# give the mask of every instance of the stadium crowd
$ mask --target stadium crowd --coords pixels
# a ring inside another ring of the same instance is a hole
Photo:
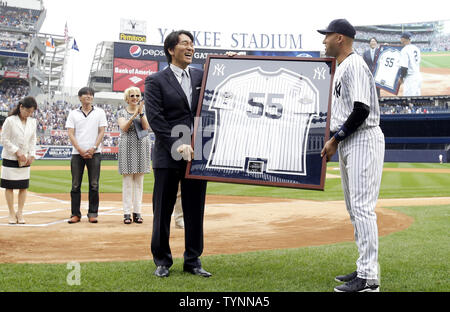
[[[67,102],[57,101],[52,103],[46,102],[38,105],[38,109],[35,113],[35,115],[37,122],[38,143],[42,145],[71,145],[70,141],[67,135],[65,124],[68,115],[71,110],[79,108],[80,104],[71,104]],[[107,133],[104,138],[103,142],[103,146],[118,146],[118,137],[112,137],[108,135],[108,132],[119,132],[119,128],[117,122],[117,112],[123,107],[118,107],[108,104],[100,104],[95,106],[104,109],[108,122]],[[52,131],[53,130],[63,130],[61,131]]]
[[[434,32],[413,33],[412,43],[420,48],[422,52],[439,51],[450,51],[450,34],[437,34]],[[364,31],[360,31],[358,30],[355,37],[355,41],[353,46],[357,53],[361,55],[368,49],[368,43],[371,38],[376,38],[379,44],[400,44],[400,40],[401,32],[395,33],[374,32]]]
[[[12,110],[19,100],[29,94],[30,89],[27,82],[20,80],[4,80],[0,80],[0,111],[8,111]]]
[[[433,38],[431,42],[431,45],[432,51],[450,51],[450,34],[447,34],[443,35],[439,35]]]
[[[0,6],[0,26],[11,28],[24,30],[31,31],[35,31],[35,25],[39,18],[41,11],[29,9],[13,7],[6,6],[8,4],[3,2],[4,5]]]
[[[396,114],[425,114],[446,113],[450,113],[449,106],[449,102],[444,100],[439,102],[437,106],[434,101],[427,99],[416,99],[413,101],[403,100],[402,102],[396,101],[395,102],[387,100],[385,101],[382,99],[380,102],[380,108],[381,114],[387,114],[385,115]]]
[[[26,51],[28,45],[29,44],[20,40],[8,40],[0,39],[0,49],[3,50],[8,50],[24,52]]]
[[[67,102],[59,101],[53,101],[49,102],[45,101],[44,103],[39,103],[34,115],[37,120],[37,125],[38,145],[70,146],[71,144],[66,131],[65,124],[68,115],[71,110],[79,108],[79,104],[71,104]],[[429,101],[412,103],[405,100],[400,103],[397,101],[391,102],[380,100],[380,109],[382,114],[422,114],[445,113],[450,113],[449,102],[442,102],[437,106]],[[6,112],[12,110],[19,100],[29,94],[29,87],[22,81],[18,81],[14,83],[10,80],[0,81],[0,110]],[[108,147],[117,147],[119,138],[118,133],[120,130],[117,123],[117,114],[125,105],[97,104],[96,106],[101,107],[106,113],[108,124],[103,142],[103,146]],[[112,136],[109,134],[113,132]]]
[[[400,42],[400,40],[401,32],[395,33],[391,33],[373,32],[357,31],[355,39],[365,40],[368,41],[373,37],[377,38],[379,42],[390,42],[394,43]],[[414,42],[429,42],[433,36],[434,32],[427,32],[423,33],[413,33],[413,38],[412,38]]]

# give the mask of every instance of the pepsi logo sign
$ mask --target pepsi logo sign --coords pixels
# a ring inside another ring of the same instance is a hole
[[[140,46],[136,45],[132,45],[129,50],[130,55],[135,58],[137,58],[141,56],[142,54],[142,50]]]

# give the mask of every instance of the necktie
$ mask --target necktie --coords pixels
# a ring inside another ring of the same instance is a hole
[[[191,102],[190,87],[189,79],[186,72],[185,73],[184,69],[182,73],[181,86],[184,92],[185,93],[188,100],[189,105],[191,106]]]

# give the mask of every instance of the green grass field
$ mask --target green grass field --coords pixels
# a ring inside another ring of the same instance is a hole
[[[358,252],[355,243],[339,243],[335,244],[310,247],[202,257],[204,267],[215,275],[209,279],[203,279],[182,272],[182,259],[175,259],[170,278],[162,279],[153,276],[154,264],[150,261],[95,263],[81,263],[81,286],[69,286],[66,281],[69,270],[65,264],[0,264],[0,291],[56,291],[107,292],[111,291],[186,292],[194,291],[213,292],[300,292],[307,291],[330,292],[336,284],[333,279],[335,275],[354,271]],[[442,206],[402,207],[392,209],[413,217],[415,221],[407,230],[380,237],[381,292],[420,291],[446,292],[450,290],[449,272],[450,247],[449,242],[450,205]],[[384,172],[383,177],[380,198],[450,196],[450,173],[438,173]],[[313,191],[219,183],[208,183],[208,194],[217,194],[311,199],[320,200],[334,200],[343,198],[340,179],[327,179],[325,191]],[[70,192],[70,174],[66,171],[32,171],[29,191],[42,193]],[[121,192],[121,176],[115,171],[103,170],[101,174],[101,192]],[[385,168],[441,168],[450,169],[450,164],[385,163]],[[64,161],[37,161],[34,165],[69,165]],[[153,178],[148,174],[144,188],[147,193],[152,191]],[[334,168],[339,166],[335,163],[330,163],[327,171],[332,174],[339,174]],[[116,162],[106,162],[102,165],[114,165]],[[84,181],[84,192],[88,181]]]
[[[421,58],[421,67],[442,68],[450,68],[450,52],[425,52],[427,53],[422,53]]]
[[[380,198],[395,198],[441,196],[450,196],[450,175],[445,173],[384,172],[380,194]],[[302,190],[272,187],[209,182],[207,190],[208,194],[223,195],[256,196],[264,196],[284,198],[292,198],[318,200],[337,200],[344,199],[340,179],[327,179],[325,186],[325,191]],[[38,193],[69,193],[71,186],[70,171],[32,171],[30,182],[30,191]],[[120,193],[122,189],[122,177],[116,170],[102,170],[100,180],[100,191],[106,193]],[[445,168],[450,169],[450,164],[444,164],[392,163],[386,163],[384,168]],[[39,166],[69,166],[69,161],[36,161],[34,165]],[[144,192],[151,193],[153,188],[153,177],[150,173],[144,180]],[[339,175],[339,171],[332,169],[338,167],[338,163],[329,163],[327,173]],[[82,188],[83,193],[88,191],[87,173],[85,172]],[[101,166],[117,165],[117,161],[104,161]]]

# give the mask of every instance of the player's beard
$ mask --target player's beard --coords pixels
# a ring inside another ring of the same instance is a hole
[[[338,49],[334,49],[335,48],[330,45],[331,46],[326,46],[325,51],[326,56],[332,57],[336,57],[337,55],[336,50]]]

